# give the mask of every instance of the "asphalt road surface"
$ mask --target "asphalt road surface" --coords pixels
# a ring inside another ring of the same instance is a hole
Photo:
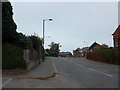
[[[18,79],[17,77],[13,76],[9,76],[3,77],[3,88],[118,88],[118,67],[117,65],[113,65],[104,63],[97,62],[89,60],[87,60],[84,58],[69,58],[55,57],[53,58],[49,58],[49,60],[52,60],[54,64],[55,68],[58,73],[56,76],[47,80],[32,79],[24,78]]]

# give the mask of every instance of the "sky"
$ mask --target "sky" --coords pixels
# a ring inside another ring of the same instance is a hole
[[[48,46],[52,41],[58,43],[59,43],[63,46],[59,49],[62,51],[67,51],[74,52],[72,51],[79,47],[80,48],[89,46],[96,41],[96,42],[100,44],[104,44],[104,43],[110,46],[113,46],[113,42],[112,35],[118,25],[118,3],[116,2],[12,2],[13,10],[14,14],[13,16],[14,20],[17,25],[17,31],[20,32],[21,32],[26,35],[32,35],[35,33],[40,37],[42,38],[42,34],[43,32],[42,27],[42,23],[43,19],[47,19],[51,18],[54,20],[50,22],[48,21],[45,22],[45,48],[49,48]]]

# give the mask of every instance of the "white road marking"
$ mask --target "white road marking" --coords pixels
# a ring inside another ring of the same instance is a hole
[[[59,59],[67,60],[67,58],[62,58],[62,57]]]
[[[56,67],[55,62],[52,60],[53,69],[54,73],[58,73],[58,71]]]
[[[6,82],[1,85],[0,84],[0,88],[1,88],[11,81],[12,79],[13,78],[9,78]]]
[[[81,67],[84,67],[84,65],[79,64],[75,63],[72,61],[67,60],[67,61],[75,64]]]
[[[117,71],[119,70],[117,69],[113,69]]]
[[[0,78],[0,86],[2,85],[2,78]],[[2,87],[0,87],[0,89],[1,90],[2,90]]]
[[[86,60],[91,64],[95,66],[103,67],[103,68],[107,66],[101,65],[100,64],[106,64],[101,62],[95,62],[95,61]],[[116,71],[118,70],[118,66],[116,65],[116,67],[112,68],[114,70]],[[86,63],[82,61],[83,63]],[[107,67],[108,69],[109,67]],[[98,65],[99,64],[99,65]]]
[[[83,65],[75,63],[71,61],[68,61],[75,64],[81,67],[85,67]]]
[[[105,75],[110,77],[114,77],[111,75],[100,71],[90,68],[88,68],[89,70],[97,72]],[[81,67],[85,67],[85,66],[77,63],[71,62],[73,61],[67,61],[73,63]],[[100,65],[99,64],[99,66],[100,66]]]
[[[93,71],[106,75],[110,77],[114,77],[112,75],[99,71],[91,68],[87,68],[92,71]]]
[[[99,65],[93,64],[96,66],[102,67],[106,67],[107,66]],[[118,70],[117,66],[116,68],[113,68],[114,70]],[[109,68],[108,66],[107,68]]]

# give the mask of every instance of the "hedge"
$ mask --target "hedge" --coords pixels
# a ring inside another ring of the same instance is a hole
[[[23,49],[17,46],[11,44],[5,43],[4,45],[3,43],[2,52],[2,69],[14,69],[19,68],[24,69],[26,66],[25,62],[23,58]]]
[[[101,56],[103,62],[114,64],[119,64],[118,60],[119,60],[118,56],[119,58],[119,54],[117,50],[113,48],[111,49],[112,48],[107,48],[105,49],[99,49],[99,52]]]

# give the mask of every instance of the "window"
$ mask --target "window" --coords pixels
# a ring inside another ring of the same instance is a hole
[[[115,39],[115,47],[118,47],[118,39]]]

